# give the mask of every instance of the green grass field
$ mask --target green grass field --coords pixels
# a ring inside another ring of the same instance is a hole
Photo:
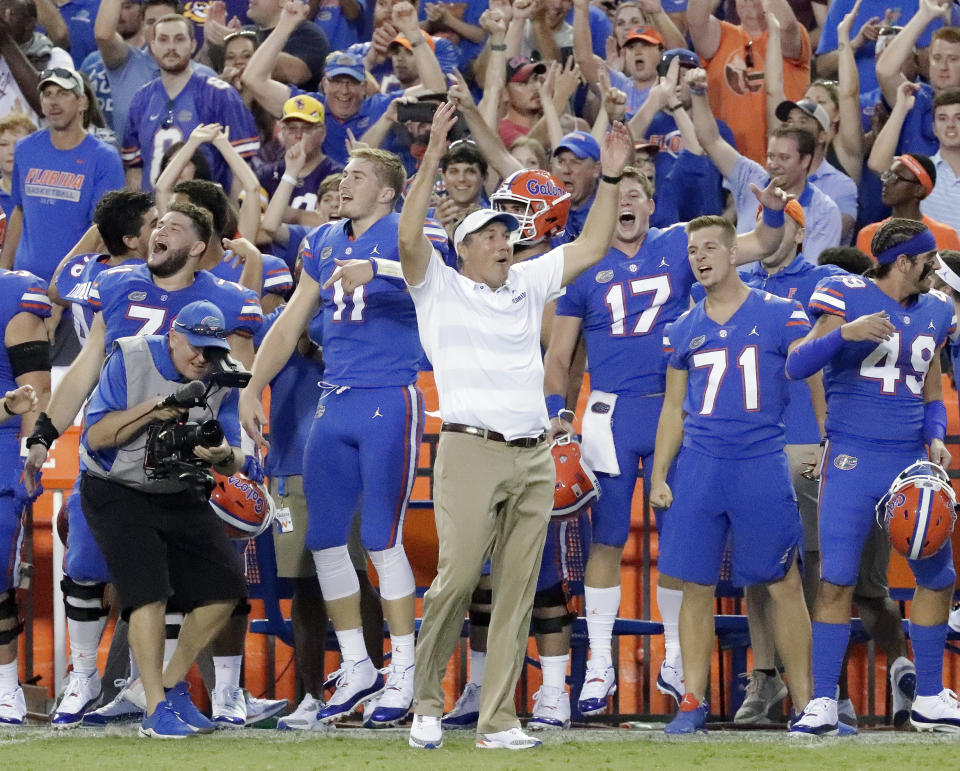
[[[960,767],[960,736],[898,734],[887,731],[866,731],[853,739],[795,740],[778,731],[714,731],[707,737],[684,740],[666,739],[660,730],[578,730],[544,736],[545,746],[521,753],[476,750],[471,735],[447,732],[442,750],[418,752],[407,747],[406,731],[394,730],[380,732],[346,729],[303,736],[263,730],[224,733],[178,741],[141,740],[136,737],[134,728],[111,729],[107,732],[81,729],[54,735],[48,727],[0,730],[0,769],[63,769],[72,771],[145,768],[202,770],[249,769],[290,771],[313,768],[406,770],[465,769],[613,769],[738,769],[846,769],[955,769]]]

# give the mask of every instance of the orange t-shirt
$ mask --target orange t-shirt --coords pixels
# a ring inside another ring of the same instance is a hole
[[[766,159],[766,117],[764,71],[768,33],[752,39],[743,27],[720,21],[722,32],[719,48],[707,65],[707,72],[710,104],[715,116],[727,123],[734,135],[738,152],[763,165]],[[800,100],[810,82],[811,47],[807,31],[801,27],[803,43],[799,59],[783,59],[784,91],[787,99]]]
[[[960,236],[953,228],[923,215],[922,220],[934,236],[938,249],[960,250]],[[861,229],[858,235],[856,244],[857,248],[872,258],[876,258],[871,249],[872,238],[881,225],[889,220],[885,220],[878,222],[872,223]]]

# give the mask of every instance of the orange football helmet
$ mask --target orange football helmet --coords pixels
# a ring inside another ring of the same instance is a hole
[[[256,483],[239,471],[229,477],[214,472],[215,483],[210,502],[215,513],[226,524],[228,536],[233,539],[244,540],[257,537],[266,531],[272,523],[275,515],[275,503],[264,485]]]
[[[547,171],[537,169],[516,171],[505,179],[491,197],[491,204],[495,210],[511,213],[520,222],[518,244],[533,244],[563,231],[566,224],[571,204],[570,195],[559,180]],[[505,203],[523,207],[522,211],[504,207]]]
[[[552,517],[561,519],[573,517],[600,495],[600,486],[595,476],[582,459],[579,442],[572,435],[566,434],[557,438],[550,449],[554,459],[556,478]]]
[[[887,533],[892,546],[905,557],[912,560],[924,559],[933,556],[949,541],[955,525],[957,500],[948,476],[942,467],[929,461],[921,460],[911,465],[897,476],[886,494],[877,505],[877,520]]]

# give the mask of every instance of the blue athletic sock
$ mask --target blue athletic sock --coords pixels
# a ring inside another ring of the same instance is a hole
[[[813,698],[836,698],[836,691],[849,638],[849,623],[837,624],[814,622],[812,626],[813,632],[813,669],[814,685]]]
[[[910,635],[913,647],[914,659],[916,670],[916,696],[935,696],[943,689],[942,672],[945,645],[948,633],[948,626],[944,624],[931,626],[923,626],[910,622]]]

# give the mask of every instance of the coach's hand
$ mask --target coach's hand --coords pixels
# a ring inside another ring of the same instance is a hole
[[[663,509],[667,509],[672,505],[673,499],[672,491],[665,480],[651,479],[650,503],[654,508]]]
[[[548,433],[548,440],[552,442],[561,436],[567,435],[571,435],[575,433],[575,427],[568,421],[558,416],[553,416],[550,420],[550,427]]]
[[[336,268],[329,278],[322,284],[322,289],[328,289],[340,280],[344,294],[351,294],[358,287],[369,283],[374,277],[373,265],[369,259],[355,259],[345,260],[335,259]]]
[[[938,464],[945,469],[949,468],[952,458],[942,439],[935,438],[929,442],[929,460],[934,463]]]
[[[269,448],[269,444],[262,433],[262,429],[267,423],[267,417],[259,394],[249,387],[240,390],[238,402],[238,412],[241,425],[244,430],[258,448]]]
[[[897,330],[889,320],[889,315],[884,311],[874,313],[860,317],[843,325],[840,328],[842,338],[847,341],[870,341],[880,343],[890,339]]]

